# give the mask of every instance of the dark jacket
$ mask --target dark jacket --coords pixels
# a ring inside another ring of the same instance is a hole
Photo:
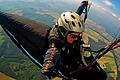
[[[52,74],[50,73],[58,67],[55,66],[58,66],[60,64],[63,66],[69,65],[68,66],[68,71],[72,71],[78,68],[80,64],[83,64],[81,63],[85,64],[84,62],[86,61],[82,60],[83,52],[85,52],[85,49],[83,45],[84,43],[82,40],[79,44],[79,41],[76,46],[73,48],[73,45],[68,43],[66,42],[68,41],[63,40],[63,39],[59,33],[58,27],[54,26],[50,32],[48,39],[49,41],[49,48],[46,53],[45,56],[43,67],[42,72],[43,73],[47,75]],[[63,62],[61,63],[59,62]],[[67,71],[67,68],[66,69]]]

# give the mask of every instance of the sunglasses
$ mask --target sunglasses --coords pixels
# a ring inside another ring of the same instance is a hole
[[[75,40],[78,40],[81,35],[82,32],[80,32],[68,31],[64,28],[61,26],[59,26],[59,30],[62,34],[62,36],[64,36],[68,43],[72,44]]]
[[[75,40],[76,42],[79,38],[80,37],[80,33],[75,32],[71,32],[67,34],[66,38],[67,42],[69,42],[71,45]]]

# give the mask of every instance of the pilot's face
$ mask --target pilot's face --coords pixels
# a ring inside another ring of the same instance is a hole
[[[66,38],[68,43],[72,44],[74,41],[77,41],[80,35],[79,33],[75,32],[70,32],[72,33],[68,33]]]

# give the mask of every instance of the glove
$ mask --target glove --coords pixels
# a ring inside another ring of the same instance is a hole
[[[49,42],[50,46],[48,47],[53,47],[53,46],[52,46],[54,42],[54,46],[54,47],[58,48],[59,48],[64,45],[64,41],[58,38],[54,39],[49,40]]]
[[[52,71],[54,72],[51,72],[51,77],[56,77],[58,75],[56,71]]]
[[[82,5],[87,6],[88,5],[88,1],[82,1]]]

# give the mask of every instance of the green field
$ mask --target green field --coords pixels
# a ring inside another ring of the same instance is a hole
[[[25,56],[16,46],[9,38],[6,34],[1,32],[0,35],[0,72],[1,72],[11,77],[12,77],[17,80],[37,80],[37,78],[39,78],[41,74],[40,70],[36,65],[32,63],[32,61],[28,59],[29,58]]]
[[[5,39],[4,41],[4,36],[2,34],[0,30],[0,46],[4,43]]]

